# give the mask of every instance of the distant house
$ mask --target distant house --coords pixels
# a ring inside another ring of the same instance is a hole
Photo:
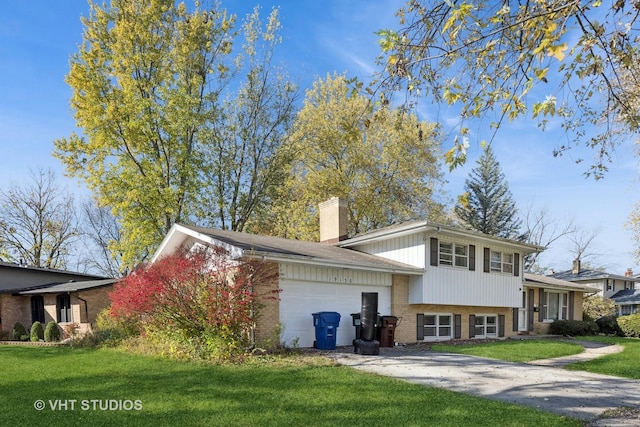
[[[597,270],[581,268],[580,260],[574,260],[573,266],[572,270],[565,271],[551,274],[551,277],[587,286],[592,288],[603,298],[608,298],[614,301],[618,315],[623,315],[635,313],[640,302],[640,293],[636,293],[636,285],[640,280],[638,276],[633,274],[632,269],[628,269],[623,275],[617,275]]]
[[[77,324],[80,332],[88,331],[94,323],[98,312],[110,305],[108,295],[117,279],[106,278],[93,275],[0,262],[0,331],[10,332],[17,321],[29,328],[36,320],[44,324],[52,320],[57,322],[63,327],[68,324]]]
[[[581,284],[588,286],[594,289],[604,298],[610,298],[616,293],[621,290],[631,290],[635,289],[636,284],[640,279],[634,276],[632,270],[628,269],[624,275],[617,275],[598,270],[588,269],[582,269],[580,260],[574,260],[572,269],[570,270],[550,274],[549,276],[558,279]]]
[[[379,314],[396,316],[399,320],[395,333],[395,340],[400,342],[437,341],[457,339],[503,338],[521,333],[544,333],[552,321],[559,319],[582,319],[582,299],[585,287],[558,280],[523,275],[523,257],[530,253],[543,250],[537,246],[449,226],[417,221],[395,225],[351,238],[347,238],[347,210],[345,201],[334,198],[320,205],[320,243],[300,241],[177,224],[172,227],[152,259],[154,261],[181,248],[222,246],[235,258],[258,258],[275,265],[279,272],[278,283],[270,284],[280,289],[280,301],[267,302],[260,316],[255,333],[256,340],[270,338],[279,325],[283,331],[282,340],[289,345],[296,343],[303,347],[311,347],[314,341],[313,312],[336,311],[342,316],[337,336],[337,345],[350,345],[356,334],[349,315],[360,311],[362,292],[377,292]]]

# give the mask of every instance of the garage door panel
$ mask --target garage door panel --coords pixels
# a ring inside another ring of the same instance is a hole
[[[382,286],[335,284],[325,283],[283,280],[281,284],[280,305],[280,320],[284,327],[283,339],[287,345],[292,345],[297,338],[297,345],[301,347],[312,347],[315,339],[315,331],[312,313],[324,311],[333,311],[341,314],[341,319],[336,338],[337,345],[351,345],[355,335],[355,329],[352,323],[351,313],[361,312],[361,296],[363,292],[378,292],[378,311],[382,314],[390,314],[390,287]]]

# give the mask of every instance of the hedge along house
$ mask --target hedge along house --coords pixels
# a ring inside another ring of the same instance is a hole
[[[74,323],[78,325],[80,333],[88,330],[95,321],[97,313],[110,304],[108,294],[116,280],[93,275],[7,263],[0,263],[0,331],[10,332],[17,321],[28,327],[37,320],[44,324],[52,320],[63,326]]]
[[[542,333],[555,316],[549,314],[540,321],[537,298],[551,299],[544,313],[553,313],[557,291],[567,292],[556,317],[582,319],[582,287],[560,281],[545,281],[523,274],[523,257],[544,248],[454,227],[416,221],[388,227],[347,239],[347,210],[345,201],[335,198],[320,204],[321,243],[307,242],[176,224],[167,235],[151,261],[172,253],[179,248],[223,247],[234,257],[260,258],[275,265],[279,271],[277,283],[265,284],[264,289],[276,287],[281,291],[280,301],[267,301],[256,324],[255,340],[272,338],[275,331],[282,327],[282,339],[286,345],[313,346],[315,332],[311,313],[322,311],[337,311],[342,319],[337,334],[337,345],[350,345],[355,337],[350,315],[361,311],[361,292],[377,292],[379,314],[397,316],[399,320],[395,333],[395,340],[401,342],[434,341],[475,338],[501,338],[519,334]]]

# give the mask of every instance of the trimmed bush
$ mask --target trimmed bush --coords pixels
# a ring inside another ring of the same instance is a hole
[[[617,322],[620,328],[626,337],[631,337],[636,338],[640,337],[640,314],[633,314],[631,315],[618,317]]]
[[[30,338],[32,342],[37,342],[44,339],[44,329],[42,325],[39,321],[37,321],[32,324],[31,329]]]
[[[27,341],[29,337],[29,335],[25,327],[22,323],[18,322],[16,322],[13,328],[12,333],[13,339],[19,341]]]
[[[598,327],[594,321],[561,320],[555,320],[550,326],[549,332],[554,335],[575,336],[594,335],[598,333]]]
[[[620,328],[617,321],[617,317],[614,315],[610,315],[608,316],[604,316],[597,319],[596,323],[599,329],[602,334],[617,336],[624,337],[624,332]]]
[[[56,342],[60,340],[61,334],[58,324],[54,321],[51,321],[47,323],[44,333],[44,338],[46,342]]]

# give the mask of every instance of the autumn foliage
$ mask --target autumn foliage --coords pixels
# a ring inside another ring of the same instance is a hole
[[[187,352],[195,352],[206,358],[209,353],[232,354],[247,347],[250,343],[250,332],[255,323],[263,298],[277,298],[277,291],[273,285],[268,292],[257,293],[255,287],[276,284],[276,270],[268,264],[257,260],[240,261],[232,259],[226,251],[218,248],[190,252],[183,250],[138,269],[117,285],[110,296],[112,301],[111,316],[136,322],[140,332],[156,339],[160,337],[177,345]]]

